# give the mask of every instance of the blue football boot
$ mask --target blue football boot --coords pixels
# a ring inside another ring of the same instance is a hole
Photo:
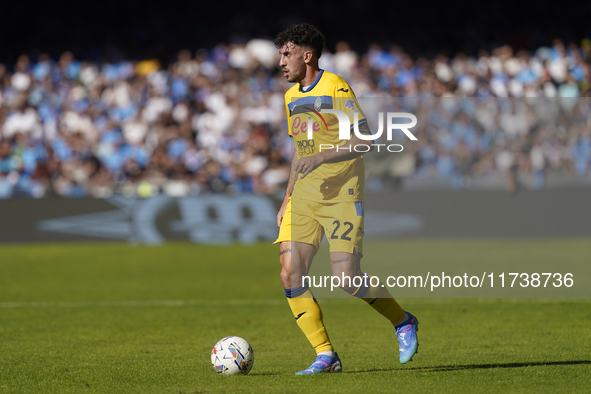
[[[311,366],[304,370],[296,373],[296,375],[306,375],[322,373],[332,373],[330,372],[338,373],[342,372],[342,366],[341,361],[336,352],[333,358],[326,355],[318,355],[316,359]]]
[[[418,326],[418,319],[407,311],[406,313],[408,317],[406,321],[395,326],[397,337],[398,335],[399,349],[399,359],[401,363],[406,363],[412,360],[414,354],[418,352],[418,347],[419,345],[417,336]]]

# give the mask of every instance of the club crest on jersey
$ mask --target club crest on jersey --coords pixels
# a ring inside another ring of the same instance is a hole
[[[319,111],[321,109],[322,101],[320,97],[317,97],[314,103],[314,107],[316,111]]]

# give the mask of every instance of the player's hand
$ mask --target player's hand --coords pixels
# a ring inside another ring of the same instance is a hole
[[[322,164],[319,158],[319,155],[313,155],[315,156],[304,157],[297,160],[294,164],[294,172],[302,174],[298,179],[303,179],[307,175],[318,167]]]
[[[277,226],[280,227],[284,216],[287,204],[287,201],[284,201],[281,206],[279,211],[277,215]]]

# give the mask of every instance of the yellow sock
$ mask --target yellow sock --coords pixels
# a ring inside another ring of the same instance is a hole
[[[306,289],[301,295],[291,298],[291,290],[286,290],[287,299],[298,325],[316,351],[317,354],[322,352],[334,350],[331,343],[324,325],[322,312],[316,300],[309,289]],[[294,293],[298,290],[303,289],[293,289]]]
[[[367,288],[363,285],[359,287],[353,295],[354,296],[362,299],[366,302],[379,313],[389,320],[394,325],[396,325],[403,321],[406,316],[406,313],[393,298],[391,294],[381,281],[373,288],[370,283],[371,276],[368,276],[367,281]]]

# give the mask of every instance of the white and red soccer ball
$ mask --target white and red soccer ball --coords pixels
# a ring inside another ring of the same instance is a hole
[[[252,367],[254,362],[254,355],[253,350],[249,343],[241,337],[234,336],[230,336],[222,339],[217,342],[211,352],[211,360],[214,370],[219,374],[225,375],[248,374]]]

